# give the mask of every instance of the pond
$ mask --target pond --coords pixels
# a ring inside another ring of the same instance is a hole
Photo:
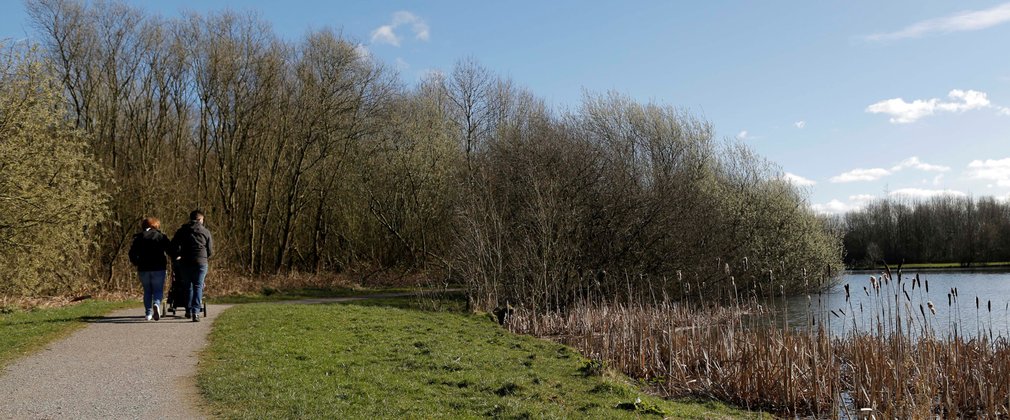
[[[778,303],[774,317],[780,321],[784,318],[791,326],[802,329],[822,325],[835,335],[844,335],[854,330],[889,333],[899,328],[905,333],[915,335],[930,333],[942,337],[953,334],[969,337],[987,336],[998,337],[1010,337],[1010,271],[984,271],[968,272],[904,271],[899,285],[896,272],[891,281],[881,283],[875,288],[870,278],[881,279],[880,273],[861,272],[844,274],[838,285],[820,294],[788,298],[784,307]],[[849,285],[848,300],[844,285]],[[917,274],[920,281],[914,280]]]

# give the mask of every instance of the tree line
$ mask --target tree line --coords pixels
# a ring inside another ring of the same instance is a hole
[[[121,3],[29,0],[26,6],[39,44],[35,48],[7,47],[0,78],[0,132],[6,134],[0,158],[0,229],[14,229],[29,240],[3,232],[0,253],[11,276],[0,277],[2,293],[38,293],[71,290],[92,282],[112,290],[134,280],[124,251],[142,216],[156,216],[177,227],[191,208],[203,208],[219,246],[216,270],[254,275],[296,272],[331,273],[388,270],[419,273],[465,285],[476,308],[491,308],[507,303],[559,307],[589,288],[610,293],[635,287],[685,295],[688,290],[745,293],[797,292],[817,287],[826,272],[841,268],[840,234],[810,211],[801,192],[780,178],[778,169],[739,143],[716,139],[710,124],[673,107],[637,102],[617,93],[587,94],[573,111],[555,111],[532,92],[467,58],[412,85],[331,29],[313,31],[296,41],[283,40],[257,15],[230,11],[164,18]],[[26,202],[59,191],[52,218],[28,209]],[[21,163],[26,152],[49,156],[52,168]],[[19,203],[8,198],[15,183],[35,191]],[[41,219],[26,227],[22,213]],[[32,182],[21,184],[10,177],[14,172]],[[19,99],[46,112],[31,112]]]
[[[845,264],[856,267],[879,265],[884,261],[890,264],[907,263],[958,263],[965,266],[981,262],[999,262],[1010,261],[1010,204],[992,197],[975,197],[944,195],[920,200],[887,198],[874,201],[861,210],[850,212],[841,217],[844,229]]]

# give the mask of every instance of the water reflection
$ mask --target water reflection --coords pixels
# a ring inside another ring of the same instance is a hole
[[[772,304],[775,309],[773,319],[799,329],[823,326],[834,335],[843,335],[855,330],[889,333],[900,327],[902,332],[917,335],[929,333],[942,337],[955,333],[967,337],[986,335],[1010,337],[1010,272],[925,272],[905,271],[899,284],[896,273],[890,281],[879,285],[879,293],[870,280],[871,275],[879,279],[880,274],[845,274],[838,286],[819,294],[794,297]],[[846,300],[845,284],[849,285],[849,299]],[[917,273],[919,282],[913,281]]]

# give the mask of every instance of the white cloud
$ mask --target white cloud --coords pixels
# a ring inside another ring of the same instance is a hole
[[[408,11],[398,11],[393,14],[391,23],[386,25],[380,26],[371,32],[371,43],[387,44],[399,47],[401,44],[401,38],[396,32],[397,28],[407,25],[413,33],[415,39],[427,42],[430,38],[430,29],[427,23],[421,18]]]
[[[999,159],[975,160],[970,162],[965,173],[968,178],[995,181],[997,186],[1004,187],[1010,187],[1010,157],[1003,159]]]
[[[930,164],[920,161],[918,157],[913,156],[902,161],[891,169],[892,173],[903,169],[910,168],[918,169],[924,171],[946,172],[950,170],[950,167]]]
[[[428,25],[424,20],[410,12],[406,11],[399,11],[394,13],[392,24],[394,28],[406,24],[412,25],[410,26],[415,35],[415,38],[422,41],[428,41],[430,37],[430,31]]]
[[[354,50],[357,55],[359,59],[366,60],[371,60],[371,53],[365,45],[361,44],[357,44],[354,48]]]
[[[849,205],[836,199],[831,199],[828,203],[811,205],[811,209],[818,214],[841,214],[856,208]]]
[[[968,195],[966,193],[959,191],[946,189],[940,190],[935,190],[915,188],[903,188],[890,192],[889,195],[893,197],[924,198],[947,195],[952,196],[958,196],[960,197]]]
[[[952,99],[959,99],[963,101],[963,104],[957,103],[940,103],[940,109],[947,111],[961,111],[985,108],[991,105],[986,93],[972,90],[967,90],[953,89],[947,95]]]
[[[872,201],[879,197],[867,194],[857,194],[848,197],[849,202],[847,203],[837,199],[833,199],[826,203],[818,204],[814,204],[810,207],[817,213],[822,214],[839,214],[859,210],[863,208]]]
[[[736,135],[736,139],[739,140],[746,140],[748,137],[748,131],[746,130],[742,130]]]
[[[945,102],[937,98],[933,98],[925,100],[918,99],[908,103],[902,98],[894,98],[885,100],[869,105],[864,111],[876,114],[881,113],[890,115],[889,122],[897,124],[907,124],[927,116],[930,116],[938,112],[962,112],[971,110],[989,108],[993,107],[985,92],[955,89],[948,93],[949,101]],[[1002,107],[997,107],[1002,114]]]
[[[798,175],[787,172],[782,176],[782,179],[796,186],[812,186],[816,184],[816,181],[808,179]]]
[[[806,122],[802,120],[794,123],[794,126],[797,128],[801,129],[805,128]]]
[[[939,174],[933,178],[932,183],[935,186],[939,186],[941,183],[944,176],[943,174]]]
[[[988,9],[976,11],[964,11],[948,16],[921,21],[894,32],[873,34],[864,38],[870,41],[885,41],[921,37],[935,33],[945,33],[980,30],[999,25],[1010,21],[1010,3],[1005,3]]]
[[[875,103],[867,107],[865,111],[872,113],[885,113],[891,115],[890,122],[895,123],[909,123],[928,115],[932,115],[935,109],[936,98],[928,101],[916,100],[910,103],[906,102],[901,98],[894,98]]]
[[[395,60],[395,65],[397,69],[398,70],[402,72],[408,70],[410,67],[409,63],[401,57],[397,57]]]
[[[874,181],[892,173],[886,169],[878,168],[865,169],[857,168],[833,177],[829,179],[830,182],[835,183],[842,183],[860,181]]]
[[[851,202],[865,203],[871,201],[872,201],[878,197],[868,194],[859,194],[857,195],[853,195],[848,197]]]
[[[881,168],[874,168],[866,169],[858,168],[830,178],[829,181],[833,183],[843,183],[859,181],[874,181],[879,179],[909,168],[930,172],[946,172],[952,168],[946,166],[931,164],[921,161],[917,156],[913,156],[903,160],[889,169]]]
[[[400,40],[394,31],[393,26],[389,25],[383,25],[374,30],[371,34],[371,43],[388,44],[398,47],[400,46]]]

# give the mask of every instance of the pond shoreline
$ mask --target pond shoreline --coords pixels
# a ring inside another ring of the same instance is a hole
[[[1010,265],[1000,265],[996,266],[960,267],[902,267],[902,273],[930,272],[947,272],[954,273],[961,272],[965,273],[978,272],[1010,272]],[[845,269],[842,274],[878,274],[887,270],[883,268],[877,268],[875,269]],[[892,272],[896,275],[897,267],[891,267]]]

